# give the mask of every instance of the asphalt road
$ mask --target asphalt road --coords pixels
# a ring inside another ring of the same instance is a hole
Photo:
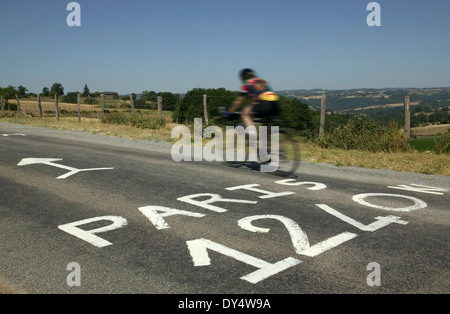
[[[0,286],[10,292],[47,294],[62,293],[225,294],[258,294],[401,293],[450,293],[449,254],[449,178],[397,172],[302,164],[296,178],[288,179],[244,168],[234,169],[217,162],[173,162],[169,145],[141,142],[65,131],[47,130],[0,123]]]

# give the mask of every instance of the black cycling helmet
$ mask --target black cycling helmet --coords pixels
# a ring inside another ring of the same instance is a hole
[[[242,69],[239,73],[239,78],[243,81],[245,81],[256,76],[256,72],[253,70],[249,68],[244,68],[246,69]]]

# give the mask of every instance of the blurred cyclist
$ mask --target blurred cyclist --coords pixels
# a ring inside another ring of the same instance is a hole
[[[241,111],[241,116],[246,127],[250,126],[254,126],[253,115],[260,118],[266,118],[273,119],[278,115],[280,110],[278,102],[279,98],[277,94],[273,92],[268,82],[258,77],[254,70],[247,68],[239,71],[239,77],[242,83],[241,88],[241,95],[236,98],[228,111],[233,112],[235,111],[245,103],[247,99],[251,100]]]

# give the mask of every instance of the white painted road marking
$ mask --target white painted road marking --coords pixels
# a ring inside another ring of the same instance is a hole
[[[62,230],[95,246],[100,248],[107,246],[112,245],[112,243],[97,236],[95,234],[114,230],[125,226],[128,224],[126,219],[122,217],[118,216],[104,216],[100,217],[96,217],[70,223],[61,225],[58,226],[58,229]],[[86,231],[77,227],[83,225],[94,222],[101,221],[105,220],[113,222],[110,225],[92,230]]]
[[[256,227],[251,224],[252,221],[262,219],[274,219],[279,221],[284,224],[289,233],[293,245],[297,254],[312,257],[316,256],[347,241],[356,237],[357,235],[349,232],[345,232],[327,239],[312,246],[311,247],[306,234],[295,221],[286,217],[278,215],[258,215],[246,217],[238,221],[238,224],[242,229],[258,233],[267,233],[271,229]]]
[[[264,199],[277,197],[295,194],[295,192],[289,192],[291,191],[277,193],[256,188],[261,185],[257,184],[249,184],[247,185],[236,186],[232,187],[226,188],[226,190],[233,191],[241,189],[249,190],[255,192],[264,194],[266,195],[260,196],[259,197],[259,198]]]
[[[403,190],[415,192],[425,193],[437,195],[441,195],[445,194],[442,192],[447,192],[448,190],[444,188],[433,187],[424,185],[415,184],[412,184],[408,185],[388,186],[388,188]]]
[[[386,210],[395,211],[401,211],[408,212],[414,210],[422,209],[427,207],[429,205],[423,201],[414,197],[403,195],[396,194],[378,193],[366,193],[364,194],[360,194],[353,196],[353,200],[358,203],[365,206]],[[401,208],[397,208],[378,205],[373,204],[363,200],[367,197],[375,197],[379,196],[386,197],[384,196],[390,197],[403,198],[414,201],[414,204],[408,207]]]
[[[205,216],[205,214],[190,212],[191,211],[182,210],[160,206],[148,206],[144,207],[139,207],[139,211],[147,217],[153,224],[158,230],[166,229],[170,228],[169,224],[162,218],[175,215],[183,215],[191,217],[195,217],[200,218]]]
[[[202,238],[196,240],[186,241],[188,248],[194,264],[194,266],[209,266],[211,263],[207,250],[208,249],[215,251],[224,255],[232,257],[239,261],[253,266],[260,269],[239,278],[254,284],[286,269],[301,263],[300,260],[290,257],[287,258],[274,264],[262,260],[212,241],[207,239]]]
[[[368,225],[365,225],[357,221],[352,218],[345,215],[325,204],[315,204],[320,208],[330,214],[351,225],[363,231],[368,231],[373,232],[392,223],[396,223],[405,225],[409,223],[400,219],[400,217],[394,216],[378,217],[374,218],[378,220]]]
[[[24,166],[36,164],[43,164],[63,169],[68,170],[69,170],[69,172],[56,178],[57,179],[65,179],[79,172],[87,171],[104,170],[110,170],[114,168],[99,168],[79,169],[75,168],[55,163],[56,161],[60,161],[63,159],[57,158],[24,158],[19,162],[17,166]]]
[[[285,180],[281,180],[274,182],[277,184],[292,186],[307,185],[313,185],[313,186],[306,189],[316,191],[318,190],[321,190],[326,188],[326,185],[322,183],[305,181],[306,182],[295,182],[295,179],[283,179]]]
[[[208,251],[211,250],[257,268],[257,270],[239,278],[254,284],[259,282],[303,262],[290,256],[275,263],[271,263],[227,246],[204,238],[199,238],[185,242],[195,267],[212,265]],[[252,225],[255,220],[272,219],[280,221],[286,228],[290,236],[295,252],[300,255],[314,257],[357,237],[357,234],[350,232],[343,232],[310,246],[307,235],[294,220],[280,215],[267,214],[244,217],[238,221],[238,225],[245,230],[257,233],[268,233],[270,229]],[[113,244],[95,234],[122,228],[127,225],[127,220],[119,216],[102,216],[57,226],[62,230],[99,248]],[[353,196],[353,201],[362,205],[385,210],[406,212],[427,207],[427,203],[417,198],[404,195],[380,193],[366,193]],[[139,211],[159,230],[171,228],[164,218],[179,215],[196,218],[203,218],[206,214],[162,206],[149,205],[151,206],[140,207]],[[224,198],[220,194],[208,193],[199,193],[176,198],[179,201],[218,213],[225,213],[229,210],[212,204],[218,202],[248,204],[255,204],[259,202],[242,199]],[[314,204],[324,211],[362,231],[373,232],[394,223],[404,225],[409,223],[400,218],[392,215],[374,218],[376,221],[366,225],[340,212],[325,204]],[[261,194],[259,198],[264,199],[280,197],[295,194],[295,192],[274,192],[260,189],[258,184],[249,184],[225,188],[229,191],[244,190]],[[390,198],[402,198],[415,203],[411,206],[398,208],[377,205],[364,199],[374,197],[385,199]],[[275,182],[279,184],[296,186],[301,185],[313,185],[308,189],[314,191],[325,189],[326,185],[316,182],[296,182],[288,179]],[[83,230],[78,226],[102,220],[110,221],[111,225],[91,230]],[[33,164],[37,161],[48,164],[61,166],[53,163],[62,159],[35,159],[29,158],[22,161],[21,165]],[[66,170],[69,167],[63,166]]]
[[[230,199],[222,198],[219,194],[205,193],[201,193],[197,194],[189,195],[177,198],[177,200],[184,202],[210,210],[215,212],[222,213],[229,211],[222,208],[214,205],[210,205],[211,203],[220,202],[242,203],[247,204],[256,204],[258,201],[254,201],[235,199]],[[199,201],[193,199],[202,197],[208,197],[210,198],[205,200]]]
[[[6,137],[13,136],[26,136],[26,134],[20,133],[17,133],[13,134],[2,134],[0,135]]]

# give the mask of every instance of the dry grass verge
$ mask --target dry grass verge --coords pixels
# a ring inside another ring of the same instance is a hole
[[[306,146],[302,151],[302,160],[313,163],[327,163],[339,166],[350,166],[377,169],[385,169],[397,171],[412,172],[433,175],[439,175],[450,176],[450,155],[446,154],[439,154],[428,152],[420,152],[414,151],[399,153],[388,153],[380,152],[374,153],[366,151],[334,149],[324,149],[311,145],[302,145]]]

